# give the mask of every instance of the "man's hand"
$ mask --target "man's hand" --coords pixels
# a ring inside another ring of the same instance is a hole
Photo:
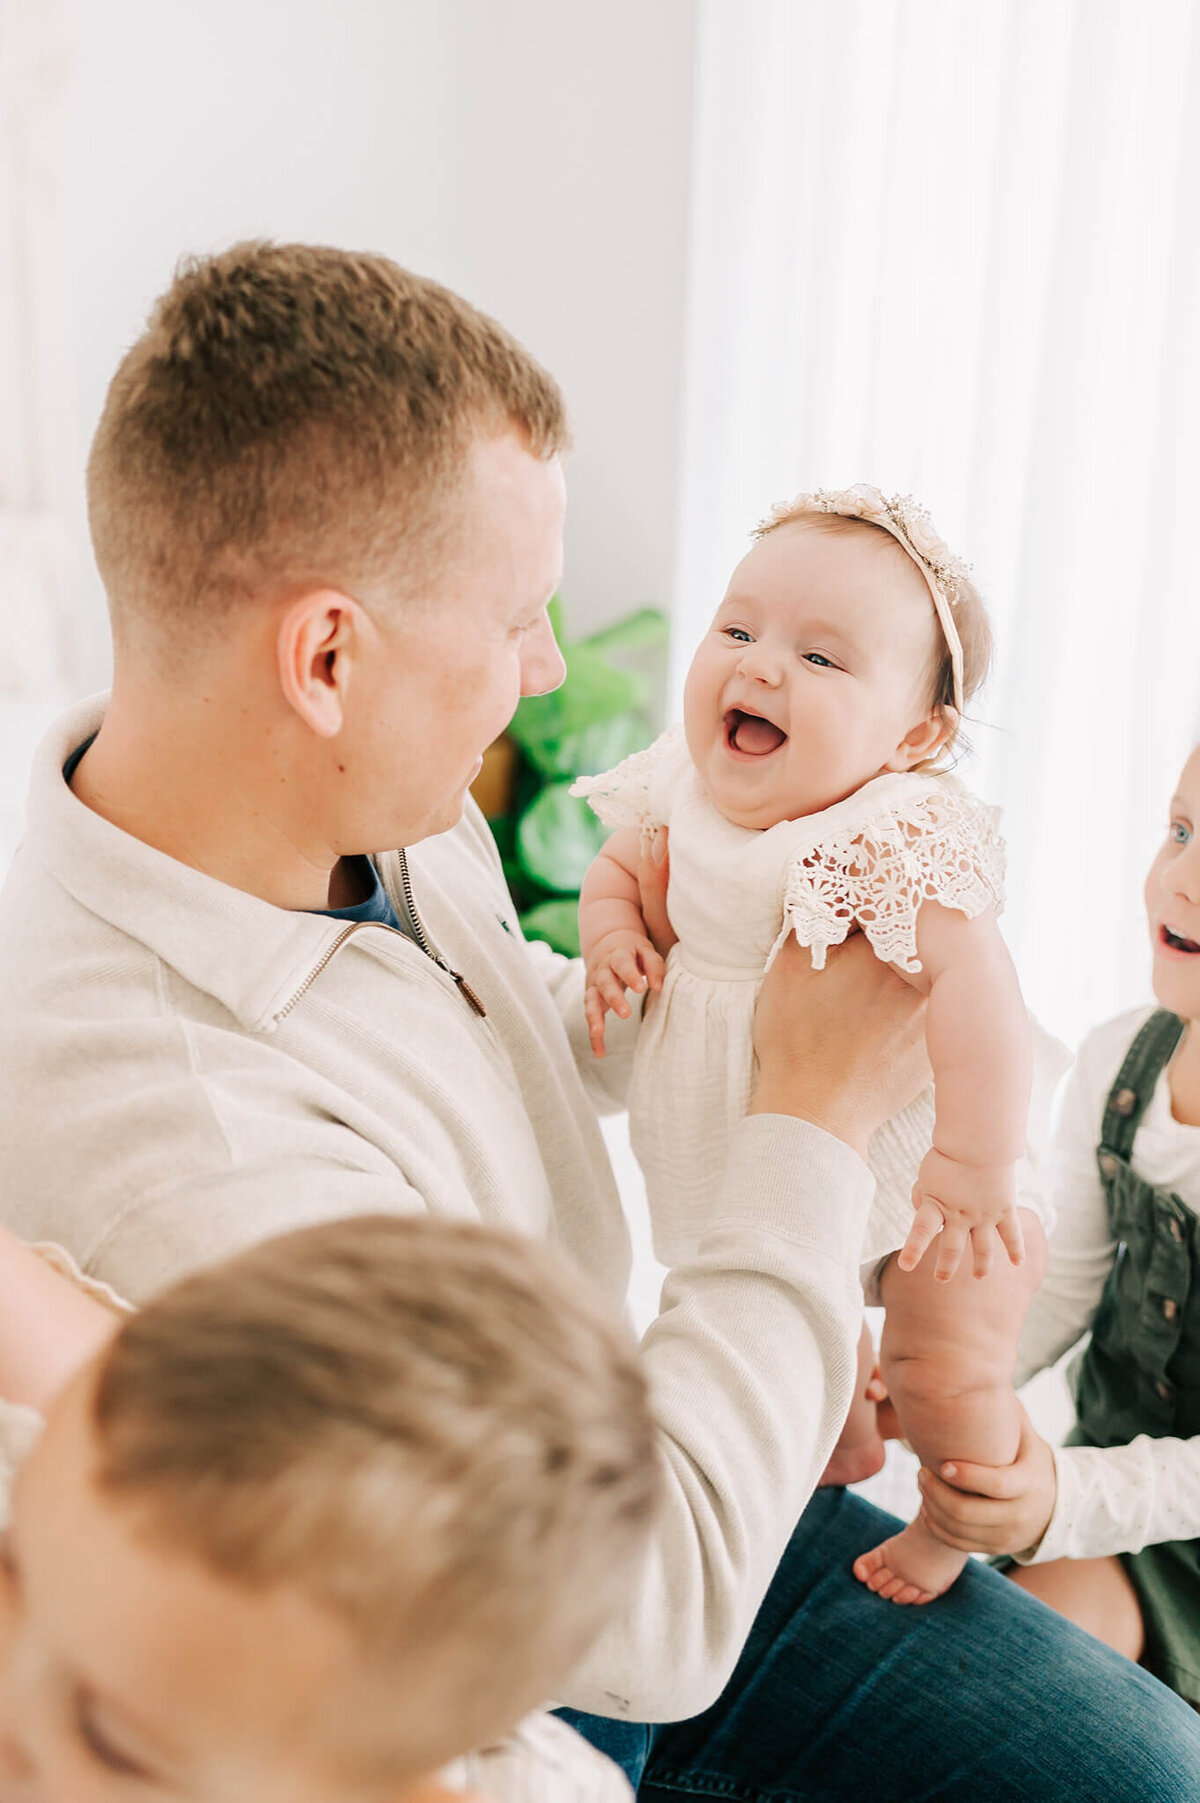
[[[637,873],[641,910],[647,933],[655,949],[664,961],[677,938],[667,913],[667,894],[669,875],[668,828],[661,826],[652,833],[643,834]]]
[[[935,1533],[947,1544],[962,1551],[995,1554],[1015,1554],[1029,1552],[1040,1543],[1053,1516],[1057,1494],[1054,1458],[1050,1445],[1037,1434],[1022,1407],[1020,1442],[1016,1459],[1009,1466],[995,1467],[957,1461],[941,1466],[941,1476],[923,1468],[918,1477],[925,1513]]]
[[[826,969],[814,973],[808,952],[790,935],[764,980],[754,1019],[754,1045],[760,1072],[750,1113],[786,1113],[805,1119],[841,1138],[862,1156],[875,1129],[914,1100],[932,1079],[924,1042],[924,998],[876,956],[863,935],[855,933],[843,946],[830,949]]]

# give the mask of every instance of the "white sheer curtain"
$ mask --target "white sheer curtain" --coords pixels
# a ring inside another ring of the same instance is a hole
[[[30,743],[61,699],[68,670],[71,554],[70,499],[77,476],[78,449],[71,403],[64,199],[71,30],[70,0],[0,0],[0,645],[0,872],[17,833]],[[8,780],[9,770],[20,770],[19,783]]]
[[[1175,774],[1200,725],[1200,13],[1190,0],[756,0],[702,0],[675,683],[756,518],[794,490],[865,479],[922,497],[954,546],[972,559],[991,602],[1001,655],[971,735],[978,754],[965,778],[1004,806],[1011,857],[1007,930],[1032,1006],[1065,1038],[1148,993],[1140,881],[1161,833]]]

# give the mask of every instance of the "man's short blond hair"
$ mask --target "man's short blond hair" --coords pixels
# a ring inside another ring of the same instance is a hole
[[[161,639],[213,627],[230,606],[257,594],[326,585],[351,593],[383,584],[400,596],[418,591],[437,557],[453,547],[463,460],[473,440],[513,425],[527,434],[532,454],[547,458],[566,448],[569,430],[559,386],[506,330],[450,291],[380,256],[306,245],[248,242],[216,256],[185,262],[112,380],[88,461],[88,504],[92,541],[119,642],[149,632]]]
[[[291,1586],[347,1626],[363,1660],[363,1692],[386,1702],[348,1757],[400,1779],[426,1772],[504,1730],[561,1684],[633,1580],[659,1491],[658,1463],[645,1383],[633,1341],[557,1256],[523,1237],[424,1218],[364,1217],[295,1231],[182,1281],[127,1321],[103,1360],[93,1393],[97,1488],[110,1502],[133,1509],[139,1532],[241,1586]]]

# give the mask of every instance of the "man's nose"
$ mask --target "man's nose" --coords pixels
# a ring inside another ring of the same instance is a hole
[[[531,696],[548,693],[560,687],[566,676],[566,665],[556,640],[548,615],[544,615],[538,626],[527,641],[521,664],[521,696]]]

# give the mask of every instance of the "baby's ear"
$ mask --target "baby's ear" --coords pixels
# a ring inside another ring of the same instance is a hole
[[[940,706],[913,727],[897,747],[885,767],[889,771],[900,773],[909,771],[932,760],[953,737],[958,725],[958,714],[953,708]]]

